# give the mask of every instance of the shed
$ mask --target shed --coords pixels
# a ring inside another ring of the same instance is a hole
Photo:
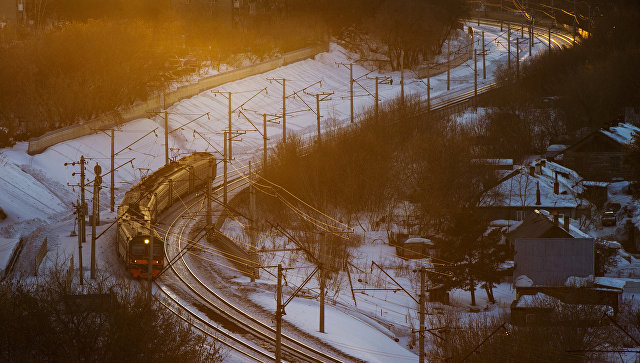
[[[436,251],[435,245],[430,239],[414,237],[408,239],[402,243],[396,246],[396,254],[400,257],[407,259],[419,259],[424,258],[435,257]]]

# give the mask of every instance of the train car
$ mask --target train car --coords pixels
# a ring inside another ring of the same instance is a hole
[[[195,153],[163,167],[143,179],[126,193],[122,202],[118,207],[117,250],[118,255],[134,278],[148,278],[150,247],[153,240],[153,266],[152,273],[155,278],[164,268],[164,242],[156,230],[150,227],[152,222],[156,217],[186,196],[202,188],[216,177],[216,159],[211,153]]]

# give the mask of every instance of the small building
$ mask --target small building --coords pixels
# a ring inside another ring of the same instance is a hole
[[[570,219],[567,215],[561,220],[558,216],[554,216],[539,210],[536,210],[530,214],[514,229],[506,234],[506,242],[512,249],[516,239],[525,238],[587,238],[589,237],[570,224]]]
[[[577,173],[556,163],[539,160],[530,165],[519,167],[499,180],[495,185],[491,186],[484,191],[478,203],[478,211],[491,220],[523,220],[534,211],[544,209],[555,215],[576,218],[590,213],[590,203],[579,196],[583,191],[581,183],[582,179]]]
[[[593,276],[595,270],[594,239],[590,238],[517,238],[515,242],[515,267],[513,275],[515,281],[519,276],[525,276],[531,280],[533,285],[544,286],[564,286],[566,281],[570,277],[584,277]]]
[[[629,123],[619,123],[618,125],[599,130],[588,135],[562,152],[555,156],[555,161],[577,172],[587,180],[600,181],[610,181],[616,178],[628,180],[632,177],[631,165],[627,159],[626,153],[633,140],[633,135],[640,133],[640,128]]]
[[[424,238],[413,237],[408,239],[402,243],[396,245],[396,254],[400,257],[406,259],[418,259],[425,258],[436,257],[436,250],[435,245],[430,239]]]

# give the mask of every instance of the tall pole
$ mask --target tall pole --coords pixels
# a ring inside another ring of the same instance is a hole
[[[474,96],[477,96],[477,77],[478,79],[477,70],[477,52],[474,51]]]
[[[378,121],[379,119],[379,78],[381,78],[377,76],[376,78],[375,91],[375,120]]]
[[[265,170],[267,163],[267,140],[268,142],[267,133],[267,115],[263,113],[263,162],[262,169]]]
[[[519,46],[519,38],[516,38],[516,77],[518,80],[519,76],[519,65],[520,61]]]
[[[316,94],[316,105],[317,125],[317,139],[319,144],[321,141],[321,137],[320,112],[320,101],[319,96],[320,98],[320,94]]]
[[[529,37],[528,41],[529,49],[529,55],[531,55],[533,43],[533,31],[531,23],[530,22],[529,29]]]
[[[164,110],[164,117],[165,145],[165,165],[169,165],[169,150],[168,137],[169,133],[168,118],[168,112]]]
[[[149,222],[148,222],[150,238],[149,239],[149,254],[148,259],[149,257],[148,270],[148,300],[150,304],[152,295],[152,286],[153,256],[154,236],[154,232],[152,226],[153,212],[149,211],[150,215],[149,216]]]
[[[209,165],[209,173],[207,177],[206,188],[206,223],[207,233],[211,229],[212,223],[212,185],[215,165],[215,161],[210,160]]]
[[[86,224],[85,217],[88,210],[87,204],[85,198],[85,159],[82,155],[80,160],[81,174],[81,178],[80,182],[81,194],[82,209],[81,228],[79,228],[81,231],[81,238],[82,242],[86,242]]]
[[[430,92],[431,87],[430,86],[430,68],[431,67],[427,66],[427,111],[429,112],[431,111]]]
[[[278,263],[278,270],[277,277],[278,275],[277,288],[277,298],[276,321],[276,346],[275,359],[277,363],[281,363],[281,338],[282,316],[282,281],[282,265]]]
[[[325,331],[324,323],[325,319],[325,281],[326,275],[325,271],[326,265],[326,240],[324,234],[320,234],[321,242],[320,271],[320,300],[319,323],[319,331],[324,334]]]
[[[76,205],[77,210],[78,224],[78,242],[79,264],[79,275],[80,285],[83,285],[83,270],[82,247],[82,242],[81,223],[81,218],[84,218],[81,209],[82,211],[82,206],[79,202],[77,206]]]
[[[224,148],[223,165],[224,163],[223,170],[223,201],[226,209],[227,201],[227,173],[228,153],[227,155],[228,144],[227,140],[228,136],[228,132],[224,131]]]
[[[113,212],[115,211],[115,197],[114,193],[115,191],[115,175],[114,177],[115,172],[114,170],[115,166],[114,135],[114,129],[111,129],[111,168],[110,179],[111,183],[110,192],[110,211]]]
[[[255,280],[258,276],[257,259],[256,236],[257,227],[256,216],[256,210],[255,189],[253,183],[253,179],[252,164],[249,160],[249,189],[250,205],[249,203],[250,211],[250,216],[251,220],[250,229],[250,252],[251,260],[254,265],[251,276],[251,282],[255,282]]]
[[[507,37],[508,39],[508,53],[507,51],[508,59],[508,69],[511,69],[511,45],[510,36],[511,30],[510,23],[508,23]]]
[[[283,133],[283,142],[286,142],[286,79],[283,78],[282,81],[283,98],[282,101],[283,115],[282,113]],[[265,119],[266,121],[266,117],[265,115]],[[266,131],[266,127],[265,125],[265,129]],[[265,134],[266,136],[266,132],[265,130]]]
[[[450,89],[450,41],[451,40],[447,39],[447,91],[451,90]]]
[[[97,163],[94,169],[95,175],[93,187],[92,209],[91,228],[91,268],[90,275],[91,279],[96,279],[96,260],[95,256],[96,230],[96,224],[98,221],[97,214],[98,216],[98,199],[100,187],[99,187],[102,181],[101,175],[101,167]]]
[[[232,103],[231,99],[232,93],[228,91],[228,133],[228,160],[232,160],[232,107]]]
[[[350,122],[354,124],[354,95],[353,86],[354,82],[353,75],[353,63],[350,63],[349,67],[350,73]]]
[[[482,56],[483,74],[483,79],[486,79],[486,72],[485,51],[485,34],[483,30],[482,33]]]
[[[404,96],[404,52],[405,51],[401,50],[400,62],[401,80],[400,79],[401,87],[401,104],[404,106],[405,101]]]
[[[422,363],[425,361],[425,268],[421,266],[420,273],[420,285],[419,308],[420,320],[419,335],[419,362]]]
[[[548,51],[550,54],[552,50],[551,35],[551,27],[549,27],[548,30]]]

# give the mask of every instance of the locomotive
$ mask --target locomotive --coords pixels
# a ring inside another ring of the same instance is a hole
[[[152,224],[159,215],[184,197],[202,188],[216,177],[216,159],[212,154],[204,152],[197,152],[164,166],[143,179],[126,193],[117,211],[118,220],[116,237],[117,255],[124,262],[127,269],[134,278],[148,278],[149,257],[152,251],[152,274],[154,278],[164,269],[164,242]]]

